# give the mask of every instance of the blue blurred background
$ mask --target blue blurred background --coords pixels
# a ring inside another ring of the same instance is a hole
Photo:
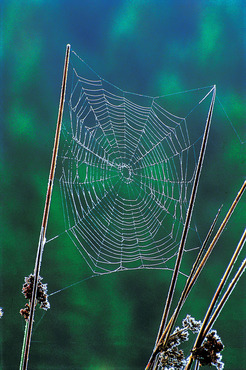
[[[44,203],[57,114],[65,50],[67,42],[102,77],[125,90],[155,96],[216,84],[218,96],[226,110],[227,116],[218,101],[214,119],[195,212],[196,223],[203,240],[220,204],[224,204],[222,214],[224,215],[245,178],[245,150],[246,80],[246,8],[244,0],[182,0],[113,0],[51,0],[8,0],[1,2],[1,137],[1,193],[2,199],[1,228],[1,305],[5,313],[1,321],[1,353],[0,368],[5,369],[17,369],[19,363],[25,322],[18,312],[26,304],[21,290],[24,279],[33,269]],[[45,314],[37,312],[30,358],[30,369],[143,369],[153,348],[171,276],[170,272],[134,271],[90,279],[50,297],[51,309]],[[182,312],[183,316],[190,312],[197,319],[202,319],[235,245],[238,241],[245,225],[245,198],[240,204]],[[226,347],[223,353],[226,369],[235,370],[246,369],[245,351],[246,347],[245,319],[246,315],[245,281],[243,276],[215,326]],[[75,249],[67,242],[60,253],[46,245],[41,273],[51,292],[91,275],[82,260],[78,260]],[[184,261],[186,273],[194,257]],[[182,277],[178,284],[178,292],[183,287]]]

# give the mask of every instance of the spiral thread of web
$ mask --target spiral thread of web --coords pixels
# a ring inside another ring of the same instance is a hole
[[[73,85],[68,99],[69,121],[65,122],[63,129],[64,144],[60,156],[62,167],[60,186],[67,233],[92,270],[99,274],[120,270],[142,268],[167,268],[169,262],[176,255],[183,226],[197,162],[195,144],[190,142],[186,119],[170,113],[159,103],[159,98],[149,97],[128,93],[107,82],[96,74],[91,78],[82,77],[73,69]]]

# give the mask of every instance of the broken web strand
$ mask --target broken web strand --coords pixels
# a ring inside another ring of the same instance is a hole
[[[225,108],[221,101],[218,97],[217,95],[216,99],[221,107],[222,110],[227,120],[232,128],[232,129],[237,137],[240,143],[241,144],[245,144],[246,142],[245,137],[243,141],[243,139],[236,129],[233,123],[226,110],[225,109]]]

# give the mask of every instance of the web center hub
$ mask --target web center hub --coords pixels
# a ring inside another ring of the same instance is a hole
[[[133,181],[133,170],[131,166],[127,164],[123,163],[119,166],[120,174],[121,174],[121,178],[125,183],[129,183]]]

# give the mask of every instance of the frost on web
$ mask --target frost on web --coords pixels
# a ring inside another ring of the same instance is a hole
[[[69,119],[64,121],[63,132],[64,145],[61,149],[60,156],[62,167],[60,183],[65,220],[66,231],[77,248],[92,270],[98,274],[127,269],[146,268],[168,268],[168,264],[176,255],[185,219],[197,161],[197,147],[201,143],[190,142],[186,119],[170,113],[160,104],[161,98],[151,97],[128,93],[108,83],[90,70],[89,78],[78,74],[77,70],[73,68],[72,84],[67,101],[69,112]]]

